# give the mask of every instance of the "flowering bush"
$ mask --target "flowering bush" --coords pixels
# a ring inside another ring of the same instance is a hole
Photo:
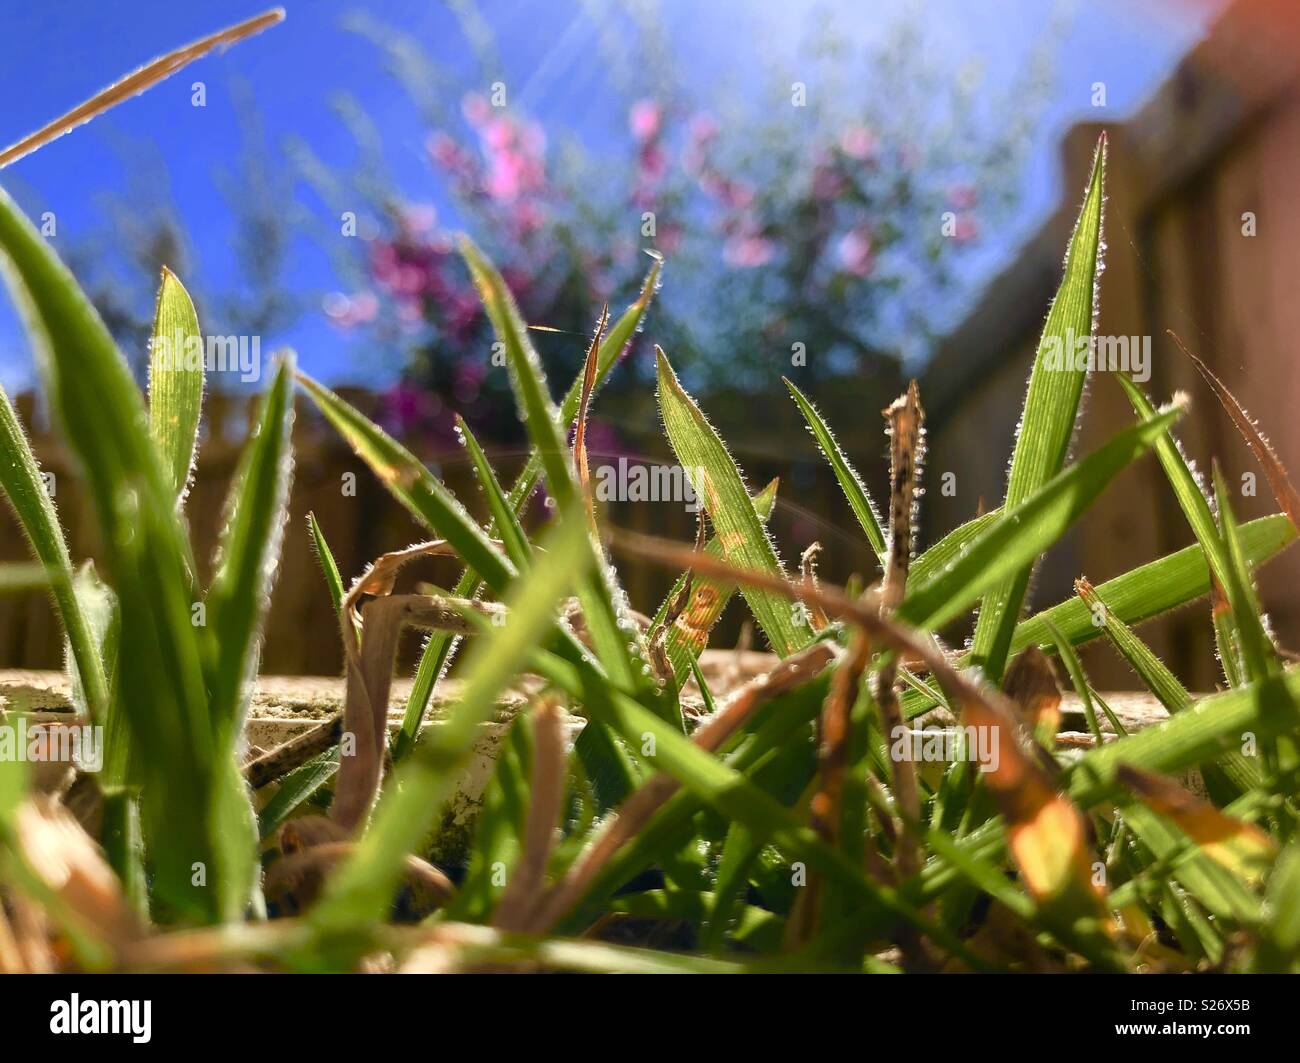
[[[1016,162],[1041,81],[1035,66],[1014,107],[1001,100],[997,126],[981,121],[975,79],[939,77],[920,68],[918,39],[903,30],[875,59],[879,80],[865,79],[860,95],[808,90],[853,70],[846,58],[810,60],[808,84],[791,79],[759,106],[690,100],[679,77],[662,72],[625,104],[626,133],[601,153],[552,144],[535,117],[489,92],[469,90],[426,137],[428,159],[445,211],[388,186],[368,195],[373,209],[359,287],[330,297],[325,308],[340,328],[364,328],[386,341],[407,369],[388,399],[393,427],[420,427],[449,440],[453,422],[442,400],[451,398],[488,432],[510,433],[505,374],[492,372],[490,330],[454,248],[453,231],[464,228],[493,253],[529,322],[581,335],[589,332],[603,302],[629,295],[648,266],[641,248],[663,253],[674,282],[659,304],[655,331],[677,350],[698,388],[758,390],[792,368],[808,385],[846,373],[879,378],[883,390],[896,385],[898,362],[923,353],[937,324],[934,298],[950,284],[955,259],[1010,200]],[[564,374],[577,368],[582,338],[558,336],[538,341]],[[648,358],[620,376],[628,387],[650,378]]]

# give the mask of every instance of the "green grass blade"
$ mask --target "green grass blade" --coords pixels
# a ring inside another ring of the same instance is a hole
[[[462,418],[457,416],[457,432],[470,457],[491,514],[492,526],[501,540],[510,559],[521,572],[528,568],[531,558],[531,550],[525,533],[478,441]]]
[[[662,350],[658,352],[658,389],[661,414],[669,441],[709,516],[722,547],[722,557],[737,568],[780,574],[784,573],[780,561],[738,469],[726,447],[696,403],[682,387]],[[775,652],[784,657],[808,643],[813,633],[805,617],[777,595],[748,587],[741,589],[751,610]]]
[[[466,564],[477,573],[494,592],[501,593],[516,574],[513,567],[492,544],[488,536],[445,485],[408,451],[362,414],[331,391],[300,372],[298,380],[317,407],[392,494],[422,523],[438,536],[447,540]]]
[[[721,759],[702,749],[629,697],[615,690],[603,707],[605,723],[640,752],[648,748],[647,739],[653,737],[653,756],[647,757],[648,766],[669,773],[706,804],[731,821],[741,822],[761,836],[770,837],[792,860],[800,860],[843,886],[858,906],[888,911],[922,930],[944,947],[962,955],[969,962],[977,962],[960,943],[900,898],[891,887],[877,885],[839,851],[824,842],[792,812]],[[532,667],[564,690],[574,690],[579,685],[571,667],[554,655],[541,651],[532,654]]]
[[[51,588],[51,581],[44,565],[32,563],[0,563],[0,595],[19,594],[35,590],[46,590]]]
[[[1049,311],[1032,370],[1009,473],[1004,509],[1016,509],[1058,474],[1065,463],[1087,374],[1086,365],[1078,366],[1076,343],[1091,336],[1101,249],[1106,147],[1104,135],[1099,142],[1085,199],[1067,251],[1063,279]],[[1000,681],[1015,626],[1019,618],[1033,565],[1031,559],[1009,574],[984,597],[972,643],[973,657],[993,682]]]
[[[957,527],[920,554],[912,563],[909,574],[909,582],[924,582],[953,562],[963,554],[969,544],[997,518],[1002,510],[998,509],[983,514]]]
[[[179,279],[164,265],[157,299],[153,335],[150,352],[149,387],[150,432],[159,448],[175,497],[184,499],[195,455],[204,386],[203,342],[193,302]]]
[[[1057,475],[1016,506],[1006,508],[971,541],[962,556],[924,581],[910,581],[905,600],[898,612],[899,618],[919,628],[938,628],[961,615],[977,598],[1026,570],[1031,561],[1058,540],[1122,468],[1141,455],[1181,412],[1177,407],[1149,421],[1123,430],[1096,450]]]
[[[541,362],[527,334],[526,325],[501,275],[468,239],[462,239],[461,251],[498,338],[505,346],[512,386],[533,447],[538,453],[550,493],[559,506],[566,509],[579,492],[570,452],[565,440],[562,415],[550,398]],[[597,656],[617,684],[652,697],[656,693],[641,633],[629,614],[626,598],[601,548],[593,541],[591,574],[577,585],[587,627]]]
[[[1280,666],[1276,649],[1264,626],[1260,608],[1241,541],[1239,528],[1231,507],[1230,498],[1217,466],[1214,471],[1215,492],[1228,566],[1223,586],[1230,604],[1246,680],[1254,680],[1277,672]]]
[[[308,514],[308,526],[314,552],[322,571],[334,613],[337,614],[341,611],[345,594],[343,583],[333,554],[313,512]]]
[[[509,734],[501,746],[493,774],[483,795],[467,872],[447,913],[447,918],[478,922],[487,921],[495,910],[513,874],[522,850],[530,798],[532,747],[529,717],[521,713],[511,724]]]
[[[800,409],[817,444],[830,465],[851,507],[879,560],[883,570],[887,547],[884,532],[874,506],[859,476],[844,454],[829,427],[813,405],[793,382],[783,377],[783,381]]]
[[[1198,542],[1208,557],[1213,575],[1223,584],[1228,579],[1228,557],[1205,494],[1192,467],[1182,453],[1173,434],[1169,433],[1157,442],[1154,449],[1181,509]],[[1139,418],[1148,420],[1154,411],[1154,406],[1141,390],[1125,376],[1119,374],[1118,379]]]
[[[1175,774],[1180,770],[1210,761],[1231,750],[1239,749],[1247,731],[1261,739],[1294,731],[1300,724],[1300,671],[1288,670],[1279,676],[1271,676],[1239,689],[1222,692],[1199,700],[1192,707],[1158,724],[1086,753],[1068,772],[1067,796],[1084,808],[1114,796],[1119,790],[1115,772],[1121,762],[1162,774]]]
[[[1109,615],[1130,625],[1135,625],[1208,594],[1210,590],[1209,570],[1201,546],[1191,545],[1096,586],[1096,592],[1107,604]],[[1048,621],[1056,625],[1072,644],[1077,646],[1101,635],[1104,629],[1093,624],[1091,610],[1077,598],[1072,598],[1024,620],[1017,628],[1012,644],[1013,654],[1033,643],[1048,648],[1051,641],[1046,625]],[[1252,569],[1274,556],[1294,540],[1296,533],[1285,514],[1276,514],[1250,521],[1240,529],[1243,552]]]
[[[1100,626],[1112,643],[1137,674],[1144,684],[1171,714],[1184,710],[1192,704],[1192,696],[1167,667],[1130,627],[1115,615],[1100,592],[1084,581],[1078,581],[1076,585],[1080,599],[1091,612],[1094,624],[1100,619]]]
[[[646,312],[657,289],[662,271],[662,258],[656,253],[651,253],[653,263],[644,281],[638,297],[609,329],[597,352],[597,367],[594,394],[604,383],[620,357],[642,326]],[[520,514],[540,479],[542,468],[540,454],[533,449],[524,468],[510,490],[508,496],[516,514]],[[583,375],[581,370],[571,384],[559,406],[559,421],[564,426],[570,426],[575,422],[581,398]]]
[[[233,754],[228,762],[212,741],[199,632],[190,619],[196,596],[192,559],[160,455],[151,436],[144,401],[107,329],[65,266],[5,193],[0,192],[0,249],[4,253],[6,277],[32,341],[52,409],[82,469],[98,518],[120,604],[121,653],[116,693],[128,714],[132,744],[140,746],[143,777],[141,812],[152,872],[152,891],[172,915],[209,921],[238,914],[251,883],[241,881],[240,865],[252,858],[246,847],[242,859],[230,856],[240,832],[231,829]],[[203,885],[196,885],[195,864],[204,866]]]
[[[72,564],[55,507],[19,419],[4,389],[0,386],[0,484],[37,559],[41,562],[69,644],[71,659],[76,669],[93,717],[102,721],[108,712],[108,686],[91,627],[74,592]]]
[[[275,793],[258,814],[258,832],[261,839],[270,839],[301,805],[328,783],[338,770],[338,753],[336,749],[325,751],[288,773],[279,782]]]
[[[213,724],[222,747],[237,741],[258,663],[260,636],[274,576],[279,561],[293,468],[290,439],[293,420],[293,355],[286,352],[280,359],[256,427],[245,448],[229,494],[213,580],[206,597],[208,629],[213,641],[214,664],[209,679]]]

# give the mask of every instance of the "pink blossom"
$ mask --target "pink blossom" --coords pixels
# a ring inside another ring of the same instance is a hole
[[[690,138],[693,143],[699,146],[704,146],[716,139],[719,133],[719,127],[713,118],[705,112],[699,112],[691,118],[688,128]]]
[[[844,234],[838,242],[837,251],[841,265],[846,271],[860,277],[866,277],[874,268],[875,258],[870,234],[864,228],[856,228]]]
[[[977,221],[971,214],[964,212],[957,216],[953,232],[953,238],[960,243],[966,243],[975,240],[979,234],[979,229]]]
[[[659,225],[657,238],[655,242],[657,247],[662,251],[671,254],[680,248],[684,235],[682,226],[669,223]]]
[[[479,126],[486,122],[491,114],[491,108],[489,102],[480,93],[469,93],[462,99],[462,112],[469,123],[474,126]]]
[[[482,363],[469,359],[464,359],[457,363],[455,371],[453,388],[455,396],[461,403],[470,404],[478,398],[481,386],[486,376],[486,369]]]
[[[349,296],[339,293],[331,293],[323,299],[323,308],[332,323],[342,328],[349,329],[361,324],[373,321],[378,314],[379,300],[373,292],[366,290]]]
[[[965,211],[972,209],[976,204],[978,197],[977,189],[969,183],[959,183],[951,186],[948,191],[947,196],[949,203],[958,210]]]
[[[841,150],[850,157],[864,162],[876,154],[876,138],[868,128],[858,125],[845,130],[840,139]]]
[[[751,233],[731,237],[724,243],[723,254],[724,261],[730,265],[742,268],[752,268],[764,265],[771,260],[775,249],[772,242],[761,234]]]
[[[661,131],[663,115],[661,107],[657,101],[643,98],[632,105],[629,115],[629,126],[635,138],[640,141],[648,141],[658,136]]]
[[[400,224],[411,233],[426,233],[432,230],[436,222],[437,214],[435,207],[431,204],[423,203],[405,204],[400,210]]]

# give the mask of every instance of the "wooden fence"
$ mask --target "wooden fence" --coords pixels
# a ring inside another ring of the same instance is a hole
[[[342,666],[337,627],[310,543],[305,518],[314,511],[347,583],[378,555],[429,537],[305,400],[299,400],[293,435],[295,470],[282,558],[265,635],[261,670],[269,674],[336,674]],[[837,487],[782,387],[767,401],[720,396],[717,409],[711,408],[754,489],[776,476],[783,481],[771,528],[792,568],[802,550],[815,538],[825,545],[820,568],[832,579],[867,570],[869,550]],[[207,397],[197,470],[185,508],[202,579],[206,584],[222,518],[224,501],[256,404],[251,398],[214,392]],[[53,475],[56,502],[75,562],[99,556],[93,517],[69,455],[45,426],[32,394],[15,398],[43,470]],[[62,643],[57,618],[43,593],[0,597],[0,668],[54,668],[61,663]],[[602,415],[617,426],[632,460],[671,465],[651,397],[609,396]],[[684,503],[615,501],[609,505],[609,518],[620,526],[688,541],[694,539],[695,519]],[[885,490],[882,420],[861,418],[858,407],[832,395],[828,403],[842,420],[846,445],[863,456],[875,492]],[[459,451],[418,453],[480,520],[488,514],[465,455]],[[618,567],[635,608],[652,614],[670,584],[672,574],[628,562]],[[460,574],[453,561],[438,559],[416,564],[404,579],[451,587]],[[28,547],[15,520],[0,516],[0,560],[28,560]],[[521,465],[520,447],[487,447],[502,479],[509,484]],[[718,634],[720,646],[736,639],[741,613],[733,607]],[[372,416],[378,403],[372,394],[344,389],[344,397]],[[419,650],[414,633],[402,649],[401,667],[410,668]],[[884,401],[872,391],[867,409],[879,410]],[[593,455],[593,462],[617,462],[617,455]],[[530,520],[544,519],[544,510],[534,504]]]
[[[1289,469],[1300,472],[1300,301],[1294,293],[1300,246],[1300,8],[1253,2],[1234,4],[1146,107],[1126,123],[1093,123],[1074,129],[1065,140],[1063,204],[929,365],[923,387],[931,411],[930,476],[954,470],[960,490],[952,497],[927,496],[932,529],[970,518],[979,498],[1000,499],[1026,379],[1099,134],[1105,127],[1109,138],[1105,243],[1098,335],[1151,337],[1152,375],[1145,389],[1161,402],[1180,389],[1192,398],[1192,409],[1176,429],[1185,451],[1208,477],[1211,461],[1218,461],[1233,491],[1232,504],[1241,520],[1277,510],[1259,469],[1201,377],[1165,334],[1172,329],[1223,379],[1269,434]],[[1041,567],[1035,601],[1044,605],[1069,596],[1078,575],[1097,582],[1194,541],[1158,464],[1148,457],[1126,471]],[[1186,681],[1203,690],[1213,686],[1217,672],[1207,608],[1197,607],[1148,626],[1142,633]],[[1271,564],[1260,584],[1279,641],[1293,649],[1300,645],[1300,551],[1293,549]],[[1111,373],[1094,373],[1075,450],[1082,453],[1133,420],[1132,409]],[[1112,688],[1133,685],[1133,676],[1107,647],[1095,647],[1088,658],[1095,683]]]

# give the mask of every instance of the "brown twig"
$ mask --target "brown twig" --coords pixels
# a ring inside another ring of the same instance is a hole
[[[258,789],[282,777],[291,771],[338,744],[343,731],[343,713],[340,711],[331,716],[328,720],[248,762],[243,769],[246,780],[253,789]]]

